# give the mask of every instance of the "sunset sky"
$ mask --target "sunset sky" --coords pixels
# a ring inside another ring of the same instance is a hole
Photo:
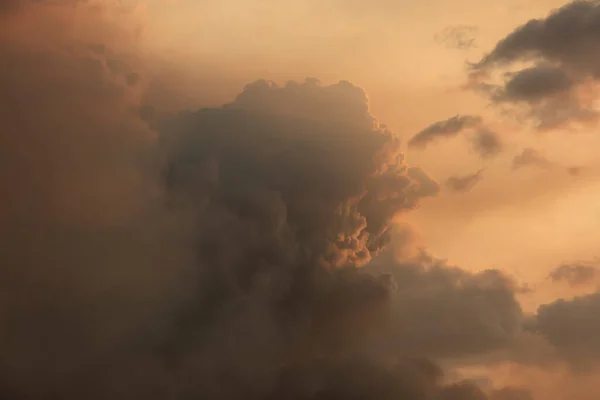
[[[414,223],[427,247],[437,255],[469,269],[502,268],[530,285],[541,285],[556,264],[594,260],[599,232],[595,217],[600,215],[600,183],[596,149],[600,142],[595,125],[572,132],[557,128],[550,132],[538,133],[490,108],[489,98],[463,88],[467,80],[467,62],[475,62],[492,49],[499,40],[530,19],[543,17],[565,3],[561,1],[507,1],[491,4],[475,1],[433,1],[407,2],[378,0],[370,1],[299,1],[288,4],[274,1],[174,1],[149,3],[141,10],[147,23],[143,43],[158,54],[167,54],[189,75],[187,79],[207,79],[218,88],[210,92],[226,103],[244,83],[259,77],[279,82],[315,77],[327,84],[348,80],[364,89],[369,97],[372,113],[402,138],[403,142],[430,124],[460,114],[481,114],[504,142],[505,152],[492,160],[483,160],[468,150],[468,142],[462,137],[441,141],[424,150],[410,148],[406,155],[411,164],[422,167],[440,183],[451,176],[465,176],[485,168],[482,180],[468,192],[458,194],[445,191],[403,219]],[[534,148],[547,158],[567,167],[582,167],[580,176],[533,168],[512,172],[511,161],[519,152],[528,147]],[[201,103],[206,93],[191,86],[190,97],[198,96]]]
[[[0,0],[0,358],[0,398],[71,399],[248,399],[333,400],[352,398],[418,400],[597,400],[600,396],[600,134],[600,3],[594,1],[510,0],[501,2],[430,0],[413,1],[375,0]]]

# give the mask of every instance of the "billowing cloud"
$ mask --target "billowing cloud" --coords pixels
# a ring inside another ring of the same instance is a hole
[[[395,289],[391,297],[392,316],[389,322],[390,337],[384,342],[385,347],[381,350],[389,352],[395,348],[401,348],[401,354],[425,355],[436,358],[449,358],[479,355],[511,346],[521,329],[522,321],[522,309],[514,297],[519,289],[512,279],[496,270],[488,270],[478,273],[471,273],[449,265],[441,261],[425,256],[419,263],[384,264],[371,266],[374,270],[383,272],[394,278]]]
[[[572,264],[563,264],[555,268],[549,275],[549,279],[555,282],[565,282],[572,286],[578,286],[588,284],[594,282],[600,275],[600,269],[595,265],[587,263],[574,263]]]
[[[350,391],[369,399],[408,397],[426,400],[458,391],[444,384],[438,367],[429,362],[398,361],[410,356],[447,357],[467,355],[504,347],[519,329],[521,312],[509,279],[496,271],[474,274],[426,259],[403,264],[389,259],[373,265],[390,240],[393,219],[440,190],[423,170],[405,164],[396,135],[381,126],[370,112],[364,91],[348,82],[325,86],[314,80],[280,86],[261,80],[249,85],[226,106],[173,113],[148,100],[144,91],[148,82],[144,55],[121,50],[128,40],[115,40],[85,8],[81,9],[90,36],[75,40],[68,35],[17,36],[0,44],[2,92],[0,114],[0,182],[5,191],[0,201],[0,265],[0,394],[8,398],[118,398],[278,398],[282,392],[289,398],[343,398]]]
[[[597,339],[600,328],[600,293],[595,293],[578,297],[571,300],[558,300],[552,303],[540,306],[531,329],[544,337],[551,344],[555,347],[562,357],[577,366],[588,366],[592,364],[597,364],[600,356],[600,346]]]
[[[483,168],[475,173],[461,176],[453,176],[449,178],[446,182],[446,186],[451,190],[455,192],[465,192],[470,190],[478,183],[483,179]]]
[[[393,235],[393,221],[439,191],[439,186],[423,170],[406,164],[397,137],[372,116],[364,90],[346,81],[326,86],[313,79],[279,85],[262,79],[247,85],[233,101],[223,106],[176,111],[146,96],[148,59],[113,36],[82,8],[90,37],[47,36],[3,38],[0,49],[0,80],[3,84],[0,111],[0,242],[0,397],[50,399],[204,398],[209,399],[340,399],[359,396],[364,399],[485,400],[491,395],[469,382],[449,383],[436,363],[424,359],[464,359],[511,347],[522,329],[523,317],[514,280],[497,270],[470,273],[421,252],[399,260],[389,254],[390,241],[400,248],[412,239]]]
[[[482,121],[481,116],[471,115],[457,115],[445,120],[436,122],[430,125],[419,132],[409,140],[408,144],[410,147],[423,148],[432,142],[442,138],[447,138],[454,137],[461,133],[463,130],[476,128],[481,125]]]

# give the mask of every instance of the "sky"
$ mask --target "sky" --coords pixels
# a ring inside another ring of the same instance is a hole
[[[600,396],[600,263],[599,259],[600,175],[599,149],[600,5],[596,1],[514,0],[491,4],[479,1],[301,0],[287,3],[273,0],[0,0],[0,354],[0,399],[237,399],[592,400]]]

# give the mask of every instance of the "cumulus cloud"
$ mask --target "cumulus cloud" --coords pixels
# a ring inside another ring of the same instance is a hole
[[[545,338],[550,344],[554,346],[563,358],[578,367],[588,367],[597,363],[600,355],[600,348],[597,339],[600,328],[600,292],[578,297],[571,300],[559,300],[539,307],[535,319],[529,328]]]
[[[484,168],[474,173],[461,176],[453,176],[449,178],[446,182],[446,186],[451,190],[455,192],[466,192],[470,190],[478,183],[483,179],[483,175]]]
[[[588,284],[594,282],[600,275],[600,270],[596,265],[585,263],[574,263],[572,264],[563,264],[552,270],[548,277],[550,279],[554,282],[565,282],[572,286],[578,286]]]
[[[393,220],[440,190],[422,169],[408,166],[399,150],[399,140],[372,116],[364,91],[347,81],[325,86],[313,79],[279,85],[263,80],[249,84],[231,103],[219,107],[173,112],[147,98],[146,58],[134,48],[124,51],[129,38],[118,39],[92,11],[83,8],[88,36],[75,38],[66,33],[2,37],[0,58],[9,61],[0,65],[0,182],[5,191],[0,200],[0,353],[0,397],[48,399],[280,398],[331,399],[359,395],[363,398],[485,399],[487,395],[471,383],[447,384],[438,366],[421,358],[467,357],[509,347],[522,326],[522,314],[513,280],[495,269],[473,274],[422,253],[401,261],[385,255],[393,236]]]
[[[394,278],[395,289],[391,297],[392,316],[389,322],[391,335],[385,343],[387,351],[396,348],[402,349],[401,354],[425,355],[436,358],[464,357],[484,354],[492,351],[509,347],[521,330],[522,320],[521,308],[514,295],[519,289],[511,278],[496,270],[488,270],[477,273],[468,272],[426,255],[419,263],[384,264],[372,266],[374,270],[383,272]]]

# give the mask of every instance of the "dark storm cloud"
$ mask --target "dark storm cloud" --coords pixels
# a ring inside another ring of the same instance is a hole
[[[572,286],[578,286],[591,283],[600,276],[600,269],[595,265],[583,263],[576,263],[572,264],[563,264],[555,268],[549,275],[549,279],[555,282],[565,282]]]
[[[17,35],[0,43],[0,115],[0,243],[0,397],[47,399],[164,399],[169,398],[240,399],[256,398],[333,399],[359,394],[364,399],[479,399],[482,393],[468,384],[444,385],[439,368],[427,361],[403,361],[407,356],[448,358],[483,353],[508,346],[520,328],[522,315],[511,280],[496,270],[473,274],[424,256],[412,263],[399,263],[381,253],[390,241],[392,220],[440,190],[423,170],[406,165],[396,137],[377,123],[369,111],[365,92],[348,82],[325,86],[314,80],[280,86],[261,80],[248,85],[233,102],[222,107],[168,113],[151,103],[142,102],[146,80],[139,57],[127,57],[101,38],[85,43],[64,38],[58,42],[42,34],[31,42]],[[365,265],[378,254],[382,261]]]
[[[597,339],[600,332],[600,293],[595,293],[575,298],[571,300],[558,300],[552,303],[540,306],[531,329],[544,337],[550,344],[554,346],[562,357],[577,366],[588,366],[592,364],[597,364],[600,356],[600,344]]]
[[[478,183],[483,179],[483,168],[475,173],[462,176],[453,176],[449,178],[446,182],[446,186],[451,190],[455,192],[465,192],[469,191]]]
[[[409,147],[423,148],[434,141],[443,138],[448,138],[456,136],[462,132],[463,130],[476,128],[481,125],[482,121],[481,117],[474,115],[457,115],[446,120],[435,122],[424,129],[411,138],[408,142]]]
[[[501,140],[498,134],[488,129],[480,129],[471,140],[472,145],[474,150],[483,158],[489,158],[497,155],[503,150],[503,145]]]

